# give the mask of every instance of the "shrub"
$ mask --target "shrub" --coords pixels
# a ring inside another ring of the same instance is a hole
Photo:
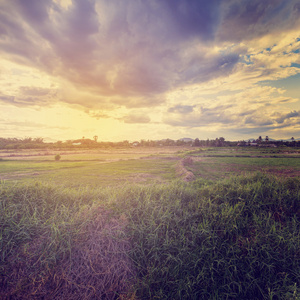
[[[55,154],[55,160],[58,161],[62,158],[61,157],[58,153],[56,156]]]

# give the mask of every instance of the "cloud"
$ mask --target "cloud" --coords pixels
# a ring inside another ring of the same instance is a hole
[[[96,118],[97,120],[101,119],[105,119],[110,118],[112,117],[104,113],[96,111],[86,111],[87,114],[93,118]]]
[[[215,53],[208,56],[195,48],[201,48],[205,40],[213,41],[219,14],[219,1],[178,1],[174,2],[148,1],[133,4],[131,0],[119,1],[113,4],[107,1],[92,1],[74,0],[67,9],[50,0],[44,1],[14,0],[2,6],[4,18],[3,25],[4,42],[0,43],[0,49],[9,57],[13,56],[21,62],[43,70],[49,74],[62,77],[73,85],[106,97],[111,97],[112,101],[130,107],[150,106],[154,101],[158,106],[164,102],[152,100],[154,99],[164,100],[163,93],[183,85],[206,81],[214,77],[231,72],[238,59],[238,54]],[[186,50],[190,48],[194,50],[187,57]],[[122,98],[127,96],[130,100],[122,103]]]
[[[140,114],[138,113],[134,113],[136,114],[130,114],[119,119],[125,122],[123,123],[134,124],[138,124],[149,123],[151,120],[149,116]]]
[[[280,117],[277,117],[276,120],[277,123],[281,124],[285,122],[290,120],[291,119],[296,119],[299,123],[300,125],[300,112],[295,110],[286,114],[280,114]]]
[[[0,92],[0,101],[6,103],[22,107],[29,106],[34,106],[38,107],[47,106],[56,102],[57,100],[57,93],[56,89],[27,86],[22,86],[16,91],[15,91],[13,95],[4,94]]]
[[[231,123],[231,115],[228,110],[230,107],[230,105],[227,106],[223,105],[216,107],[204,107],[199,105],[193,107],[193,111],[188,113],[183,113],[182,109],[177,110],[171,109],[172,114],[167,114],[164,118],[164,122],[169,125],[175,126],[192,127],[196,127],[209,126],[215,124],[227,123]]]
[[[185,105],[177,105],[168,109],[168,112],[173,113],[187,114],[193,112],[195,106]]]
[[[244,125],[249,127],[249,125],[254,126],[262,127],[263,126],[268,126],[273,124],[273,121],[269,119],[262,118],[261,116],[255,116],[255,114],[254,114],[251,116],[246,117],[244,121]]]
[[[248,128],[289,126],[295,123],[298,117],[293,111],[297,99],[286,96],[283,89],[272,87],[270,82],[300,74],[299,53],[300,7],[297,0],[265,0],[222,1],[218,0],[147,0],[143,1],[123,0],[76,0],[70,1],[48,0],[13,0],[0,2],[0,54],[3,60],[16,62],[24,73],[16,75],[16,67],[8,65],[8,73],[1,71],[0,102],[21,107],[27,106],[40,107],[50,106],[56,103],[64,103],[88,112],[89,116],[95,119],[114,119],[130,124],[152,124],[154,116],[150,114],[155,108],[158,113],[156,119],[157,123],[165,124],[178,127],[202,127],[231,128],[244,126]],[[53,85],[41,83],[31,80],[48,75]],[[28,76],[29,70],[38,70],[38,74],[34,72]],[[19,78],[27,77],[26,83]]]
[[[7,95],[0,93],[0,101],[4,102],[5,103],[9,103],[14,104],[15,100],[15,97],[13,96]]]
[[[35,87],[21,86],[19,90],[22,95],[35,96],[45,96],[51,93],[51,89],[47,88]]]
[[[282,112],[281,101],[275,100],[272,104],[268,100],[273,90],[266,88],[259,88],[241,92],[236,95],[219,96],[218,105],[207,102],[206,104],[195,104],[191,106],[178,106],[170,107],[165,113],[163,117],[163,122],[168,125],[189,128],[208,128],[212,126],[220,130],[226,128],[230,130],[238,127],[237,132],[241,132],[254,129],[263,128],[271,130],[300,125],[300,112],[295,110]],[[247,109],[244,108],[247,104]]]
[[[68,127],[60,126],[52,126],[45,124],[36,122],[28,121],[30,120],[24,121],[16,121],[0,120],[0,123],[2,127],[9,126],[9,127],[13,127],[17,129],[21,128],[25,131],[29,129],[51,129],[55,128],[56,129],[63,130],[68,129]]]
[[[192,0],[188,1],[174,0],[168,0],[163,2],[163,6],[165,6],[165,10],[166,14],[172,22],[168,23],[172,26],[174,33],[176,32],[176,36],[180,35],[184,39],[187,37],[191,38],[195,37],[200,38],[204,40],[212,40],[219,21],[220,13],[219,6],[221,2],[220,0],[207,1],[203,0]]]
[[[278,32],[282,32],[283,28],[285,30],[291,29],[295,24],[296,21],[299,25],[299,6],[298,1],[294,0],[283,1],[277,0],[269,0],[261,1],[257,0],[247,1],[242,1],[230,0],[223,3],[222,7],[223,11],[222,18],[217,35],[221,41],[228,41],[237,42],[253,40],[263,36]]]

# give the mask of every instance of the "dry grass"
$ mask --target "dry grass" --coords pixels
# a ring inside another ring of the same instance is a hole
[[[176,172],[184,181],[188,182],[192,181],[196,179],[193,173],[192,172],[187,170],[186,167],[187,166],[189,166],[193,164],[193,158],[189,157],[187,157],[185,158],[180,160],[177,164],[176,168]]]
[[[186,151],[190,149],[189,147],[138,147],[136,148],[121,148],[99,149],[30,149],[0,150],[0,158],[7,160],[53,160],[55,155],[60,154],[63,160],[91,160],[116,161],[123,159],[129,159],[146,157],[152,155],[163,155],[174,154],[180,151]]]

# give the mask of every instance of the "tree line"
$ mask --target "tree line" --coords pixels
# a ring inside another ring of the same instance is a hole
[[[203,147],[215,147],[256,146],[275,146],[300,147],[300,140],[296,140],[292,138],[288,141],[269,141],[268,136],[264,139],[260,136],[257,140],[239,141],[226,141],[224,137],[220,137],[215,139],[209,139],[201,140],[198,138],[194,139],[183,139],[175,140],[171,139],[155,140],[143,140],[132,142],[126,140],[118,142],[110,142],[98,141],[98,136],[94,136],[92,140],[84,137],[80,139],[54,142],[45,142],[43,138],[34,138],[28,137],[19,139],[17,138],[0,138],[0,149],[59,149],[66,148],[70,149],[75,148],[94,148],[139,147],[151,147],[180,146]]]

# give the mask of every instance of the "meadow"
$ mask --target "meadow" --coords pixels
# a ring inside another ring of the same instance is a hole
[[[66,151],[0,151],[0,254],[0,298],[7,299],[300,299],[300,150],[288,148],[268,149],[232,148],[165,148],[129,148],[125,149]],[[62,158],[56,162],[54,156],[59,153]]]

